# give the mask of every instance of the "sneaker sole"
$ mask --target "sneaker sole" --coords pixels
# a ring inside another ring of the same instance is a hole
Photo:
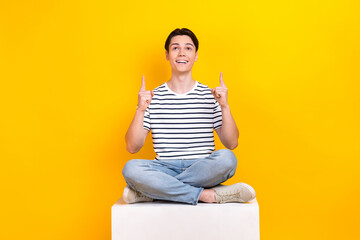
[[[123,194],[123,199],[126,203],[130,203],[129,202],[126,197],[127,197],[128,194],[130,190],[128,186],[127,185],[124,189]]]

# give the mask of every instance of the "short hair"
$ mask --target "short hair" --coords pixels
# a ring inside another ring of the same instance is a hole
[[[169,34],[169,35],[166,40],[165,44],[165,48],[169,53],[169,47],[171,40],[174,36],[181,35],[185,35],[189,36],[192,40],[195,46],[197,52],[199,47],[199,42],[197,38],[194,33],[190,30],[186,28],[178,28],[174,30]]]

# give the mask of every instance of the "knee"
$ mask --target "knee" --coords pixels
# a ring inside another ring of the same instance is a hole
[[[122,171],[123,177],[126,179],[124,180],[129,180],[134,179],[136,175],[139,175],[139,171],[141,160],[137,159],[132,159],[134,160],[129,160],[125,165]]]
[[[235,155],[231,150],[227,149],[222,149],[217,151],[219,151],[221,161],[224,168],[225,169],[236,172],[235,171],[237,166],[237,159]]]

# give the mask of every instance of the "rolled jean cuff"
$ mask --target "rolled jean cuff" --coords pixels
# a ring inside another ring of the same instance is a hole
[[[191,204],[193,205],[197,205],[200,197],[201,192],[205,189],[202,187],[200,187],[196,197],[193,203]]]

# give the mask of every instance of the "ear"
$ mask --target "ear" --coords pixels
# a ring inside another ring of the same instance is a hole
[[[166,60],[169,60],[169,54],[166,49],[165,53],[166,57]]]
[[[196,51],[195,57],[195,61],[197,61],[198,57],[198,52]]]

